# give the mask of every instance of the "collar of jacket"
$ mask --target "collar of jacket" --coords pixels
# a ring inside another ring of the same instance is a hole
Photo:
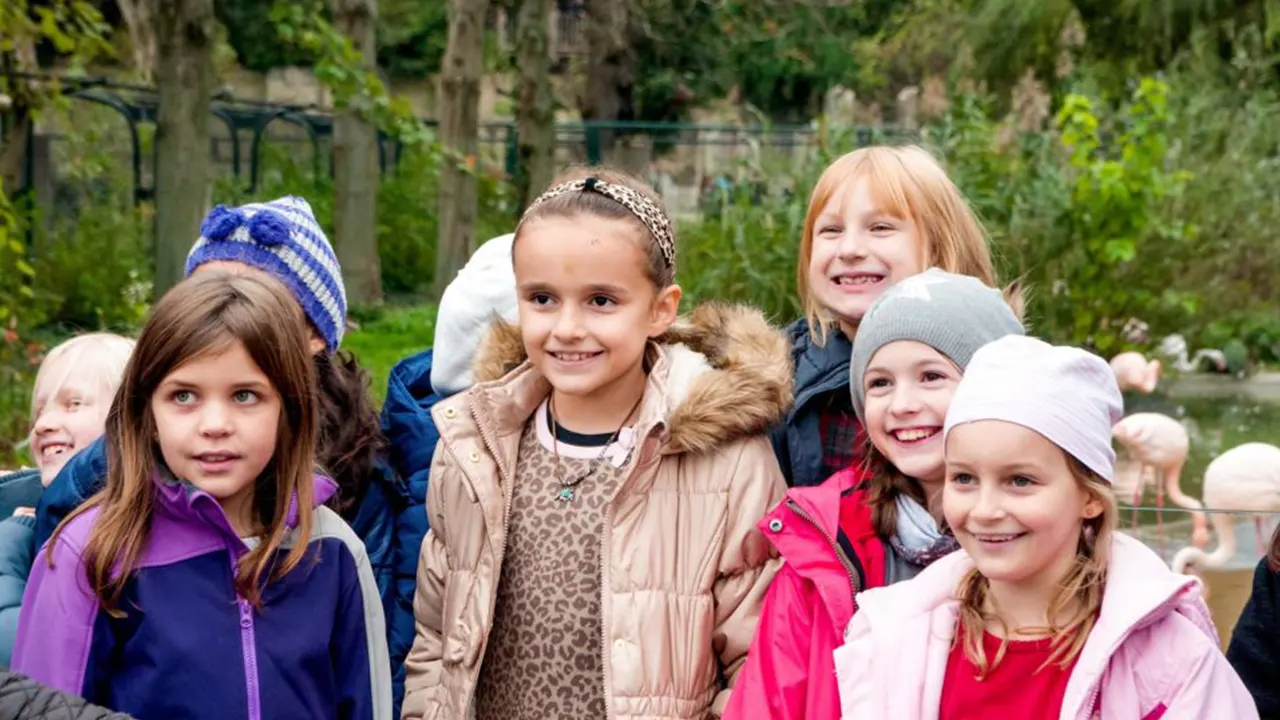
[[[781,417],[791,399],[792,380],[786,338],[754,308],[704,304],[649,346],[650,370],[636,428],[637,439],[626,481],[619,484],[613,497],[644,490],[634,484],[640,469],[665,457],[685,453],[705,453],[734,440],[763,433]],[[530,416],[552,389],[548,381],[526,360],[518,328],[498,322],[490,329],[477,356],[474,374],[479,382],[471,389],[440,401],[432,410],[447,462],[459,468],[464,490],[481,506],[494,545],[499,545],[513,479],[520,436]]]

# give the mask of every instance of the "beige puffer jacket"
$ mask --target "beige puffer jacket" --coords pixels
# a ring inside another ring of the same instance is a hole
[[[780,562],[754,524],[783,497],[784,480],[765,432],[790,403],[792,378],[786,338],[752,308],[704,305],[658,340],[637,425],[638,448],[606,511],[602,545],[602,651],[606,702],[612,719],[703,718],[719,714],[751,643],[763,596]],[[517,330],[498,326],[489,336],[476,362],[477,386],[442,402],[432,410],[440,432],[427,498],[431,530],[422,547],[415,600],[416,638],[408,659],[403,717],[458,720],[468,717],[490,629],[503,556],[513,472],[522,429],[551,387],[527,362],[499,380],[484,382],[524,358]]]

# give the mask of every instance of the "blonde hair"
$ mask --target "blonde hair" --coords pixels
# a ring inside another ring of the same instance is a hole
[[[846,154],[827,167],[815,185],[806,214],[797,267],[797,287],[813,339],[821,346],[835,321],[818,302],[809,283],[808,273],[812,252],[815,227],[819,215],[838,190],[855,180],[866,179],[872,200],[886,212],[900,218],[912,220],[917,227],[924,251],[924,266],[975,277],[991,287],[996,287],[996,277],[985,231],[962,194],[933,156],[921,147],[913,146],[875,146],[862,148]]]
[[[1050,626],[1043,629],[1051,638],[1051,654],[1036,671],[1055,663],[1062,669],[1068,668],[1080,652],[1093,628],[1102,603],[1108,568],[1110,542],[1117,527],[1118,509],[1112,487],[1078,460],[1064,451],[1072,476],[1084,491],[1102,504],[1103,510],[1097,517],[1085,519],[1074,562],[1049,605],[1047,616]],[[994,621],[1007,631],[1002,620],[986,609],[989,581],[974,568],[960,582],[956,595],[960,605],[957,641],[963,636],[966,655],[978,669],[979,679],[985,679],[1003,659],[1008,643],[1006,636],[995,656],[989,663],[984,651],[983,638],[987,625]]]
[[[111,333],[86,333],[61,343],[48,352],[42,361],[36,376],[31,399],[31,416],[33,423],[40,410],[40,398],[52,398],[74,377],[86,377],[90,385],[103,391],[106,397],[102,398],[101,405],[108,406],[122,380],[125,368],[135,345],[135,340]],[[46,392],[41,393],[42,386]]]

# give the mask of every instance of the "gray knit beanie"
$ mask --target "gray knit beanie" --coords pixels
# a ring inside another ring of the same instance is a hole
[[[1024,328],[999,291],[984,284],[975,277],[955,274],[934,268],[904,280],[887,290],[865,314],[857,329],[853,344],[850,369],[850,380],[854,409],[860,422],[865,423],[865,393],[863,379],[868,365],[878,349],[897,341],[918,341],[933,348],[951,360],[963,371],[976,351],[984,345],[1007,335],[1024,335]]]

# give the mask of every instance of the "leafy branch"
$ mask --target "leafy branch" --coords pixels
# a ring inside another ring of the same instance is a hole
[[[315,77],[333,92],[335,108],[351,109],[384,132],[409,147],[426,147],[433,144],[433,135],[428,126],[415,116],[407,99],[393,96],[376,72],[367,68],[360,52],[349,39],[325,17],[323,2],[292,3],[279,0],[271,7],[270,18],[281,40],[303,49],[315,57]]]

